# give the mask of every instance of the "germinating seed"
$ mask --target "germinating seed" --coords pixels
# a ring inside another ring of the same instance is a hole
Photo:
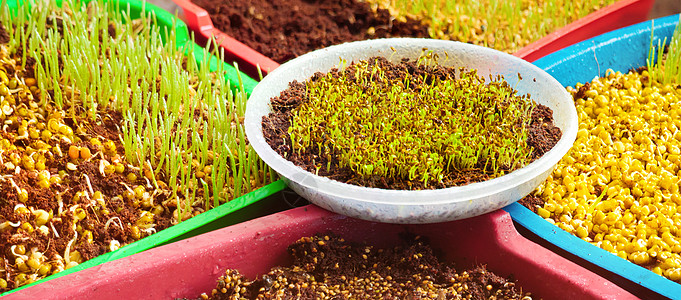
[[[341,238],[317,235],[313,237],[303,237],[288,247],[293,262],[291,266],[285,267],[277,266],[252,281],[248,280],[236,270],[228,269],[217,281],[217,286],[209,293],[201,294],[200,299],[477,299],[532,299],[531,294],[526,292],[512,280],[500,276],[482,266],[477,266],[462,272],[456,270],[454,264],[441,261],[429,243],[418,237],[407,238],[398,246],[384,249],[350,243]]]
[[[605,77],[568,89],[574,96],[580,122],[580,127],[575,145],[542,187],[538,190],[546,204],[536,209],[538,214],[567,231],[609,252],[649,268],[654,272],[681,283],[681,196],[679,192],[681,156],[681,89],[677,84],[681,79],[681,27],[676,27],[667,52],[663,57],[663,44],[656,48],[651,44],[647,68],[641,72],[617,73],[608,70]]]
[[[537,192],[546,203],[536,210],[538,214],[565,230],[605,250],[637,264],[646,266],[654,272],[681,283],[681,197],[679,193],[681,173],[681,89],[675,84],[661,84],[650,80],[648,71],[623,73],[608,71],[607,76],[595,79],[589,83],[568,89],[574,96],[579,118],[579,128],[576,143]]]

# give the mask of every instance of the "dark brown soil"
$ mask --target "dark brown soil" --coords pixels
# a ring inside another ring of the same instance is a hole
[[[577,93],[575,94],[573,98],[576,99],[582,98],[584,97],[584,93],[590,89],[590,82],[588,82],[586,83],[578,89]]]
[[[248,281],[235,270],[227,270],[225,275],[218,279],[217,287],[209,295],[203,294],[202,299],[234,299],[242,297],[246,299],[321,299],[327,296],[334,299],[532,299],[525,295],[512,279],[498,276],[481,265],[462,272],[457,272],[454,265],[441,262],[427,241],[417,236],[404,234],[402,245],[388,249],[377,249],[372,246],[353,244],[333,235],[305,237],[289,246],[289,253],[293,259],[293,265],[289,267],[277,267],[253,281]]]
[[[527,144],[535,150],[532,153],[532,158],[537,159],[553,148],[562,135],[560,129],[553,124],[553,113],[551,109],[543,105],[539,104],[537,108],[532,111],[532,121],[529,125],[529,133],[527,141]]]
[[[196,4],[206,9],[211,16],[215,27],[275,61],[282,63],[305,53],[332,45],[347,42],[375,38],[400,37],[428,37],[427,27],[417,20],[408,19],[404,22],[394,20],[387,10],[381,9],[373,11],[368,4],[354,0],[260,0],[226,1],[194,0]]]
[[[8,42],[9,42],[10,38],[8,33],[6,30],[6,29],[2,23],[1,21],[0,24],[0,44],[4,44]]]
[[[532,211],[533,213],[537,213],[537,208],[542,207],[543,207],[544,201],[541,196],[536,196],[531,193],[525,197],[519,200],[518,203],[526,207]]]
[[[488,175],[484,170],[484,162],[471,169],[450,171],[443,182],[432,182],[425,186],[423,182],[418,180],[411,181],[406,178],[391,178],[377,177],[366,179],[359,176],[348,168],[340,167],[337,160],[330,161],[331,168],[328,172],[325,167],[320,169],[316,165],[325,165],[329,162],[326,157],[319,156],[317,147],[311,147],[302,152],[290,150],[291,141],[288,132],[293,110],[306,101],[307,97],[304,84],[296,81],[289,83],[289,88],[281,92],[280,96],[271,99],[273,111],[270,115],[263,117],[263,133],[268,144],[278,153],[293,163],[310,172],[342,182],[369,187],[388,189],[413,190],[442,188],[464,185],[489,179]],[[553,147],[561,137],[560,129],[553,124],[552,110],[544,105],[539,104],[533,109],[532,118],[528,130],[528,145],[533,147],[532,160],[539,158]],[[384,58],[371,58],[370,62],[380,64],[388,78],[404,78],[405,70],[409,70],[413,78],[421,78],[426,72],[429,76],[445,78],[459,69],[435,66],[431,69],[422,65],[418,65],[414,62],[405,61],[400,64],[392,64]],[[318,73],[309,80],[313,80],[322,74]],[[415,86],[419,83],[415,80],[410,84]],[[338,74],[338,70],[334,69],[330,72]],[[513,170],[503,170],[507,173]]]

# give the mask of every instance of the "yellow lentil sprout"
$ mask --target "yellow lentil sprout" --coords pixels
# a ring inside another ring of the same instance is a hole
[[[597,78],[586,85],[577,84],[575,88],[567,87],[574,97],[579,119],[579,128],[577,138],[572,148],[537,192],[545,201],[545,205],[537,209],[538,214],[552,223],[594,245],[637,264],[647,266],[654,272],[681,283],[681,199],[679,195],[681,132],[681,89],[674,86],[664,86],[657,82],[648,83],[648,71],[623,73],[608,70],[605,77]]]

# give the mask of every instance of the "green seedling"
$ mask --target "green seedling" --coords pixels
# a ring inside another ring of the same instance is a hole
[[[615,2],[617,0],[594,0],[580,1],[552,0],[544,1],[522,0],[500,1],[502,0],[462,1],[430,0],[411,1],[401,0],[367,0],[376,7],[385,8],[400,20],[408,17],[421,19],[430,25],[430,36],[434,38],[455,40],[485,46],[512,53],[560,28],[585,16],[590,13]]]
[[[53,2],[25,3],[12,13],[3,2],[0,20],[8,34],[8,42],[0,45],[0,117],[5,127],[0,142],[0,185],[4,192],[0,207],[11,214],[0,214],[0,233],[15,237],[0,241],[4,264],[0,264],[0,292],[18,287],[72,267],[92,257],[116,249],[231,200],[272,181],[273,176],[246,142],[242,121],[247,97],[243,89],[233,94],[224,78],[224,70],[209,72],[209,53],[204,53],[202,62],[195,63],[194,53],[176,46],[174,30],[162,31],[153,24],[154,17],[143,12],[140,18],[132,19],[129,12],[120,14],[113,3],[65,1],[59,7]]]
[[[659,82],[664,85],[677,84],[681,83],[681,29],[678,25],[675,29],[671,39],[669,45],[666,44],[667,39],[658,40],[657,47],[654,44],[654,19],[651,26],[651,37],[648,57],[646,61],[646,65],[650,78],[649,85]]]
[[[306,82],[307,101],[294,110],[289,131],[293,150],[301,153],[312,148],[320,159],[316,169],[331,169],[330,161],[338,161],[339,167],[350,169],[363,179],[375,177],[398,178],[421,182],[427,187],[450,185],[456,173],[475,169],[493,178],[526,165],[533,150],[527,144],[527,129],[534,103],[527,95],[521,96],[500,77],[490,77],[488,83],[473,70],[459,69],[457,78],[452,74],[443,75],[442,68],[437,65],[437,57],[431,52],[427,52],[414,64],[424,72],[409,72],[407,65],[392,65],[382,58],[356,62],[340,70],[317,76]]]

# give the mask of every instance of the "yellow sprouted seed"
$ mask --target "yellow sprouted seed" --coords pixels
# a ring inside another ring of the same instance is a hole
[[[623,73],[608,71],[605,77],[597,78],[586,85],[579,84],[574,88],[567,88],[574,96],[579,118],[579,134],[573,147],[537,192],[545,201],[544,206],[537,209],[540,215],[551,220],[561,228],[603,249],[640,265],[650,266],[655,272],[672,280],[679,281],[676,270],[681,266],[681,229],[681,199],[679,192],[681,158],[679,154],[681,145],[681,89],[674,85],[664,85],[657,82],[648,83],[648,71]]]

